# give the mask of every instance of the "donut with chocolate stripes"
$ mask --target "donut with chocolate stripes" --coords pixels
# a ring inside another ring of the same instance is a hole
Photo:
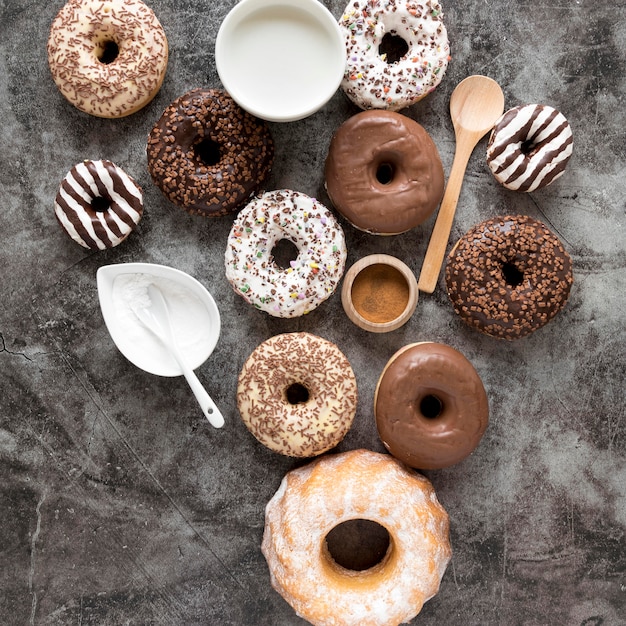
[[[562,175],[571,156],[573,148],[573,138],[571,128],[564,115],[550,106],[535,104],[528,104],[510,109],[496,122],[488,143],[486,159],[488,165],[496,179],[508,189],[525,192],[531,192],[550,184]]]
[[[119,167],[107,160],[85,160],[72,168],[62,181],[55,199],[55,213],[58,221],[71,238],[85,248],[99,250],[115,247],[125,240],[135,228],[143,215],[143,192],[137,183]]]

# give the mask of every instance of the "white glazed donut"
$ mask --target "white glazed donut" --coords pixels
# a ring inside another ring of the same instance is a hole
[[[117,118],[129,115],[143,107],[156,95],[164,79],[168,61],[168,46],[165,32],[153,11],[142,0],[68,0],[52,22],[47,48],[49,66],[55,83],[65,98],[81,111],[98,117]]]
[[[441,6],[437,0],[354,0],[348,4],[339,23],[345,38],[347,50],[347,65],[342,87],[349,98],[362,109],[376,108],[397,111],[417,102],[437,87],[446,71],[450,56],[449,43]],[[400,43],[397,60],[384,51],[388,43],[392,45]]]
[[[496,180],[508,189],[525,192],[531,192],[546,186],[562,175],[571,156],[573,148],[573,138],[570,126],[563,114],[550,106],[534,104],[528,104],[510,109],[497,121],[491,134],[487,149],[487,162]]]
[[[300,192],[289,190],[269,191],[254,199],[240,211],[231,228],[225,255],[226,276],[235,291],[254,306],[276,317],[288,318],[300,316],[313,310],[334,293],[345,269],[346,249],[343,231],[331,212],[318,201]],[[285,238],[297,247],[298,255],[287,268],[281,268],[274,261],[274,247]]]
[[[143,214],[143,193],[137,183],[120,168],[110,161],[106,160],[91,161],[87,160],[76,165],[70,170],[61,183],[55,199],[55,214],[60,224],[75,241],[87,249],[100,250],[117,246],[133,231]]]
[[[355,376],[348,360],[336,345],[327,340],[309,333],[296,332],[276,335],[261,343],[252,353],[242,368],[238,381],[237,403],[243,422],[258,441],[273,451],[292,457],[309,457],[319,455],[338,445],[351,427],[357,408],[357,386]]]
[[[297,614],[317,626],[393,626],[409,621],[419,613],[424,603],[436,594],[451,555],[448,515],[439,503],[431,484],[425,477],[412,471],[391,456],[365,450],[355,450],[345,453],[325,456],[288,473],[266,507],[262,550],[268,564],[272,585],[294,609]],[[349,569],[336,562],[329,550],[327,537],[338,525],[352,520],[365,520],[381,525],[389,533],[389,546],[381,561],[364,570]]]

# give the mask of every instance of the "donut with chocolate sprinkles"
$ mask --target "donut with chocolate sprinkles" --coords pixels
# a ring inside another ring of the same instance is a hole
[[[192,214],[214,217],[236,212],[252,197],[262,191],[271,171],[274,158],[274,144],[267,124],[244,110],[223,90],[197,88],[181,96],[168,106],[149,134],[147,145],[148,168],[152,179],[168,200]]]
[[[347,358],[334,343],[310,333],[295,332],[276,335],[261,343],[252,353],[244,364],[238,379],[237,403],[243,422],[256,439],[270,450],[291,457],[312,457],[323,453],[338,445],[350,429],[356,412],[357,400],[357,385],[354,373]]]
[[[485,221],[471,228],[454,247],[448,256],[445,273],[447,291],[456,312],[465,323],[483,333],[500,339],[513,340],[526,336],[547,324],[566,305],[573,282],[572,260],[559,239],[542,223],[528,216],[503,216]]]
[[[107,118],[119,118],[130,115],[147,105],[159,91],[165,76],[168,62],[168,44],[165,32],[153,11],[141,0],[69,0],[59,11],[52,23],[47,44],[48,63],[55,83],[63,96],[78,109],[93,116]]]

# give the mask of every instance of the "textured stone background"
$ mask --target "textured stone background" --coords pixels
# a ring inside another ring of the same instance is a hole
[[[448,470],[427,472],[450,515],[454,555],[437,596],[426,604],[414,624],[618,625],[626,623],[626,425],[624,420],[626,255],[625,251],[626,9],[623,2],[581,0],[552,3],[499,0],[449,1],[443,4],[454,58],[439,89],[406,112],[431,132],[448,172],[455,147],[447,105],[454,86],[468,74],[485,73],[502,84],[508,106],[537,102],[556,106],[569,118],[575,135],[575,153],[565,176],[546,190],[523,196],[501,189],[485,167],[483,139],[469,163],[451,242],[477,222],[501,213],[526,213],[545,222],[563,241],[575,263],[575,284],[567,308],[547,327],[517,343],[502,343],[479,335],[459,323],[440,284],[433,296],[423,295],[411,322],[392,334],[379,336],[360,331],[347,320],[337,295],[304,319],[274,320],[252,309],[232,293],[223,275],[223,253],[232,218],[209,220],[192,217],[165,201],[148,177],[144,149],[149,130],[169,101],[196,86],[219,86],[213,55],[215,33],[234,0],[150,0],[170,39],[171,58],[164,86],[152,104],[129,118],[111,122],[83,115],[63,100],[49,76],[45,51],[48,28],[63,0],[0,0],[0,225],[4,244],[0,249],[0,613],[2,624],[155,624],[286,625],[303,623],[272,588],[260,549],[264,506],[294,462],[263,449],[246,431],[235,409],[236,378],[246,357],[262,340],[284,331],[307,330],[336,342],[350,360],[358,378],[360,398],[354,427],[338,449],[366,448],[383,452],[371,415],[374,387],[386,360],[405,343],[428,340],[445,342],[465,353],[481,374],[490,398],[491,423],[480,446],[468,460]],[[226,415],[227,427],[217,432],[202,418],[183,379],[161,379],[137,370],[116,350],[103,324],[94,277],[101,265],[131,261],[165,263],[194,275],[213,293],[222,314],[222,335],[216,351],[198,371]],[[88,254],[63,233],[53,217],[53,197],[69,167],[86,158],[114,160],[145,188],[146,212],[137,232],[115,250]],[[272,125],[277,156],[271,187],[290,187],[324,199],[322,167],[333,130],[356,111],[339,92],[323,111],[299,123]],[[393,239],[361,234],[344,223],[351,263],[370,252],[393,253],[419,272],[432,222]],[[338,18],[345,5],[334,0],[325,3]]]

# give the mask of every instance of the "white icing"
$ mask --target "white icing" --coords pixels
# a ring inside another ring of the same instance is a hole
[[[450,51],[447,32],[442,20],[443,16],[440,3],[436,0],[429,0],[419,3],[408,0],[357,0],[348,4],[339,22],[346,41],[347,65],[342,87],[350,99],[362,109],[385,109],[396,111],[415,103],[438,86],[447,68]],[[396,63],[389,63],[379,52],[379,47],[386,32],[402,38],[408,46],[408,52]]]
[[[164,295],[170,315],[174,336],[181,351],[189,362],[197,362],[211,352],[214,342],[210,329],[209,315],[203,302],[191,291],[176,281],[149,274],[135,273],[119,275],[114,279],[112,290],[112,298],[113,306],[121,334],[124,338],[124,344],[133,351],[142,353],[143,360],[163,362],[173,369],[180,369],[170,352],[153,333],[144,326],[135,313],[136,310],[150,306],[151,302],[147,289],[150,284],[156,285]]]
[[[334,293],[345,269],[346,251],[343,231],[331,212],[315,199],[296,191],[280,190],[266,193],[250,202],[238,215],[232,226],[225,255],[226,276],[236,292],[256,307],[276,317],[298,317],[313,310]],[[299,249],[299,255],[286,270],[278,267],[271,258],[273,248],[281,239],[288,239]]]

